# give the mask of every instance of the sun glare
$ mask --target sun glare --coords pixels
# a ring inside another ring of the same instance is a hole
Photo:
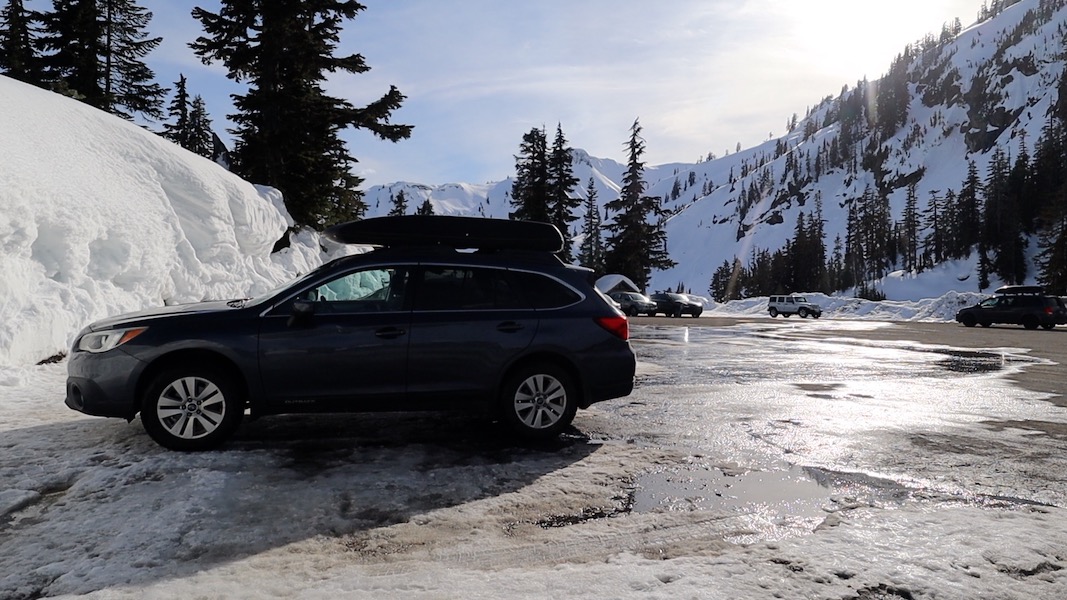
[[[917,41],[928,34],[939,35],[942,27],[958,18],[965,27],[974,22],[980,2],[976,0],[899,0],[893,2],[857,2],[853,0],[814,0],[806,2],[777,3],[775,8],[785,20],[785,35],[798,54],[797,59],[807,65],[809,69],[829,73],[842,73],[854,79],[876,79],[885,73],[894,57],[901,53],[906,45]]]

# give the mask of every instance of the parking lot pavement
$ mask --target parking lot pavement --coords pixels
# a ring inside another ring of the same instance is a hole
[[[968,328],[954,322],[893,322],[880,327],[850,329],[847,336],[869,340],[910,341],[925,345],[973,349],[1019,348],[1027,350],[1028,354],[1052,362],[1029,365],[1009,378],[1027,390],[1049,394],[1051,403],[1067,407],[1067,368],[1067,327],[1058,327],[1050,331],[1042,329],[1028,330],[1018,326],[1002,325],[985,328]],[[741,324],[756,323],[813,336],[840,337],[842,333],[838,328],[807,327],[815,321],[792,321],[774,320],[768,317],[729,317],[704,316],[694,319],[681,319],[662,317],[631,317],[631,322],[641,325],[701,327],[724,327]]]

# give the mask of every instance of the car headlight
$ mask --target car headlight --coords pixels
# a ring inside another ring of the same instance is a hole
[[[145,327],[133,328],[115,329],[95,332],[91,332],[82,336],[78,342],[77,350],[93,353],[100,353],[108,351],[121,345],[133,339],[148,329]]]

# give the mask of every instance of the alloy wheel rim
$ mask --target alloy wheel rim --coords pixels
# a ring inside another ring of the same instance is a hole
[[[183,377],[168,384],[160,394],[156,404],[156,415],[167,433],[177,438],[189,440],[202,438],[211,434],[219,428],[226,413],[226,401],[221,389],[211,381],[198,377]]]
[[[540,374],[528,377],[518,386],[513,400],[515,412],[523,424],[532,429],[544,429],[553,426],[563,418],[567,405],[567,395],[563,384],[556,378],[550,375]]]

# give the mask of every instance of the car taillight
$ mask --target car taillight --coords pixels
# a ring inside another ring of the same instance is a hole
[[[612,334],[624,341],[628,340],[629,336],[628,320],[625,316],[619,315],[612,315],[614,316],[598,317],[594,319],[597,324]]]
[[[1044,310],[1046,315],[1053,315],[1054,311],[1053,307],[1049,306],[1046,306]]]

